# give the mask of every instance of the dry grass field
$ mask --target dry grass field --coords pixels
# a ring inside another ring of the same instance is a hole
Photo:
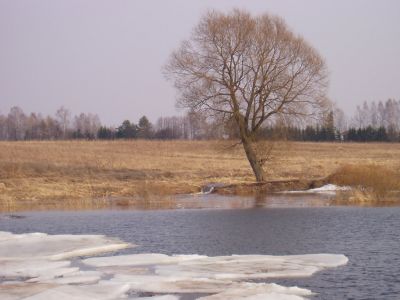
[[[59,205],[84,206],[102,206],[105,200],[114,197],[122,199],[130,198],[145,199],[159,196],[166,200],[166,195],[195,192],[199,191],[201,186],[210,182],[235,183],[247,183],[255,181],[241,146],[231,147],[232,142],[224,141],[140,141],[110,141],[0,142],[0,210],[6,210],[51,204],[55,207]],[[271,158],[265,167],[270,180],[298,178],[307,179],[325,177],[335,173],[332,179],[344,184],[351,184],[352,175],[346,177],[358,166],[368,166],[363,169],[356,169],[358,181],[366,171],[376,177],[393,176],[397,179],[400,168],[400,144],[352,144],[330,143],[275,143]]]

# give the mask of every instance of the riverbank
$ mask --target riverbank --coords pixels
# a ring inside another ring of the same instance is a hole
[[[161,206],[168,201],[168,195],[196,193],[207,183],[215,182],[233,186],[252,186],[254,178],[241,146],[230,147],[234,143],[227,141],[138,141],[108,141],[0,142],[0,209],[4,211],[25,208],[44,207],[48,204],[53,207],[65,206],[78,209],[87,207],[92,208],[108,206],[108,199],[117,199],[123,207],[133,201],[141,201]],[[396,172],[400,169],[400,144],[277,143],[272,150],[271,158],[265,167],[269,180],[279,182],[289,181],[294,178],[300,182],[307,182],[327,177],[346,165],[362,165],[367,164],[381,167]]]

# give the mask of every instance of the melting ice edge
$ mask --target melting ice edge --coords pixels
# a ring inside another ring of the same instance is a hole
[[[201,300],[240,299],[256,300],[261,299],[298,300],[305,299],[314,294],[310,290],[297,287],[286,287],[271,283],[260,283],[248,282],[254,280],[270,280],[274,278],[307,277],[323,269],[337,267],[347,264],[348,258],[341,254],[314,254],[281,256],[259,255],[237,255],[212,257],[196,255],[169,255],[150,253],[100,257],[80,258],[114,251],[135,246],[116,239],[100,235],[50,235],[43,233],[14,234],[7,232],[0,232],[0,299],[7,300],[64,300],[158,299],[163,300],[171,300],[180,299],[183,294],[200,294]]]

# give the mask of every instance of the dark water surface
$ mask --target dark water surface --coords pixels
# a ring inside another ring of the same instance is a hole
[[[139,245],[139,247],[122,251],[118,253],[136,253],[153,252],[169,254],[199,254],[212,256],[238,254],[265,254],[278,255],[320,253],[342,253],[349,257],[349,265],[335,269],[329,269],[309,278],[271,281],[288,286],[298,285],[318,293],[317,299],[400,299],[400,207],[381,208],[325,207],[309,208],[265,208],[218,210],[183,210],[143,211],[111,211],[69,212],[38,212],[18,213],[26,218],[10,218],[0,213],[0,230],[16,233],[35,232],[43,232],[51,234],[105,234]]]

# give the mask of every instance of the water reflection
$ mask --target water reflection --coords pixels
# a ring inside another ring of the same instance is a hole
[[[177,209],[242,209],[265,208],[288,208],[311,207],[344,206],[342,205],[359,206],[372,206],[376,207],[389,206],[399,206],[400,202],[398,197],[389,201],[361,202],[353,202],[349,201],[350,192],[338,192],[336,193],[273,193],[269,194],[261,193],[251,196],[222,195],[216,194],[201,194],[166,196],[151,196],[144,198],[120,197],[111,197],[98,199],[60,200],[40,202],[30,201],[20,201],[16,204],[5,203],[0,203],[0,212],[35,211],[62,210],[95,210],[99,209],[132,210],[154,210]]]
[[[181,199],[177,199],[178,204],[183,208],[209,208],[232,209],[244,209],[276,207],[323,207],[331,205],[332,196],[327,195],[305,194],[281,194],[278,193],[274,194],[260,194],[253,196],[242,196],[210,195],[204,195],[193,198],[182,197]]]

